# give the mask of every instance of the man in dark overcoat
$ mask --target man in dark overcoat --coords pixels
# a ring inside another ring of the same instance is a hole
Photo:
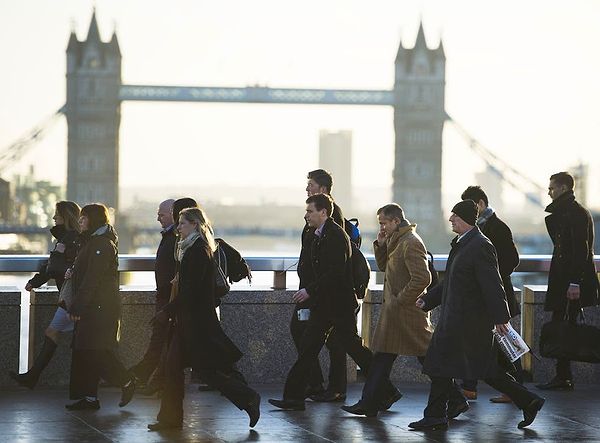
[[[496,249],[499,271],[504,288],[511,318],[520,314],[520,304],[515,295],[511,279],[511,275],[519,263],[519,254],[515,245],[511,229],[497,215],[495,211],[489,204],[488,196],[480,186],[469,186],[461,195],[461,200],[472,200],[476,203],[478,210],[478,216],[476,224],[484,235],[489,239]],[[477,399],[477,380],[463,380],[462,384],[463,392],[468,399]],[[513,375],[518,382],[523,383],[522,363],[518,360],[511,365],[506,361],[506,369],[514,369]],[[489,399],[495,403],[511,402],[510,398],[503,395]],[[504,358],[500,356],[504,363]]]
[[[574,323],[582,307],[599,305],[599,284],[593,260],[594,226],[590,212],[576,201],[574,193],[575,182],[571,174],[563,171],[551,176],[548,189],[552,202],[545,210],[550,213],[545,220],[547,229],[554,245],[548,280],[548,284],[544,309],[552,312],[552,320],[562,320],[567,314],[569,321]],[[574,386],[571,368],[569,360],[557,359],[555,378],[546,383],[536,386],[541,389],[572,390]]]
[[[171,289],[176,267],[174,253],[176,240],[175,225],[172,212],[174,200],[168,199],[159,204],[157,212],[157,220],[162,228],[161,234],[162,238],[156,253],[155,268],[156,293],[155,306],[155,314],[162,310],[168,303],[171,295]],[[169,325],[165,322],[153,322],[152,327],[152,333],[148,347],[142,359],[130,369],[142,384],[147,384],[153,374],[152,383],[144,389],[145,393],[151,395],[162,388],[162,375],[160,370],[155,372],[158,366],[167,341]]]
[[[495,248],[476,226],[477,208],[473,200],[463,200],[453,207],[450,219],[453,231],[459,235],[452,242],[452,248],[448,258],[444,280],[431,291],[419,299],[416,304],[424,310],[429,310],[439,305],[441,312],[424,363],[424,371],[431,379],[430,395],[423,419],[409,424],[410,428],[417,430],[447,428],[449,419],[456,417],[470,407],[453,379],[484,379],[489,385],[510,397],[519,408],[523,410],[524,419],[518,424],[519,429],[530,425],[545,401],[526,389],[498,366],[492,330],[496,328],[502,334],[507,332],[510,316],[498,268]]]
[[[294,294],[293,302],[302,303],[312,298],[314,302],[298,352],[298,358],[288,374],[282,400],[274,399],[268,400],[272,405],[285,410],[305,410],[304,399],[310,368],[322,348],[329,332],[335,328],[343,349],[367,373],[373,357],[371,351],[362,345],[362,340],[357,334],[355,311],[358,305],[354,292],[351,265],[351,251],[350,240],[342,228],[331,219],[333,204],[331,197],[325,194],[314,194],[307,199],[305,219],[309,225],[316,229],[311,247],[311,263],[314,274],[314,281]],[[388,384],[386,393],[391,395],[396,389]]]

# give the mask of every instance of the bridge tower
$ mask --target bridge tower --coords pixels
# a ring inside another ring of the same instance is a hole
[[[118,172],[120,109],[119,92],[121,81],[121,55],[116,33],[113,33],[111,40],[105,43],[101,40],[94,10],[87,37],[84,41],[80,41],[72,30],[66,52],[67,58],[67,89],[66,114],[68,125],[68,151],[67,198],[81,204],[100,202],[118,210]]]
[[[445,100],[445,64],[446,58],[441,40],[437,49],[428,49],[422,22],[419,27],[416,43],[412,49],[405,48],[401,41],[395,62],[394,107],[395,149],[395,162],[393,176],[393,199],[404,208],[409,219],[418,224],[418,231],[423,238],[428,248],[435,252],[445,251],[448,246],[447,224],[442,209],[441,189],[442,183],[442,132],[446,116],[444,104]]]

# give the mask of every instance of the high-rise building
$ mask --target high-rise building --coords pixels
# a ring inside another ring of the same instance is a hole
[[[332,174],[334,183],[332,191],[332,196],[338,205],[347,213],[352,210],[352,132],[347,130],[333,132],[321,130],[319,138],[319,168],[327,170]]]
[[[395,162],[393,176],[393,200],[404,208],[408,218],[418,224],[420,233],[429,249],[435,252],[447,251],[449,239],[445,214],[442,213],[442,133],[446,115],[444,106],[445,96],[445,63],[446,59],[441,41],[436,49],[428,49],[422,24],[420,24],[415,45],[412,49],[405,48],[401,41],[395,63],[395,86],[394,122],[396,138],[395,145]]]
[[[91,21],[87,37],[84,41],[78,41],[75,31],[71,33],[67,49],[67,88],[66,115],[68,123],[67,199],[75,201],[82,205],[93,202],[101,202],[118,210],[119,131],[120,113],[119,91],[121,83],[121,55],[116,33],[108,43],[101,40],[94,11]]]

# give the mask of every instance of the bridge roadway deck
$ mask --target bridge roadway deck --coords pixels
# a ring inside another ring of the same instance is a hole
[[[0,394],[0,439],[4,442],[127,442],[241,442],[250,441],[273,442],[465,442],[501,442],[520,441],[565,442],[575,441],[600,442],[600,414],[598,410],[599,386],[576,386],[576,391],[544,393],[547,400],[546,405],[530,428],[521,431],[515,427],[522,415],[512,404],[494,405],[487,400],[495,393],[485,385],[480,386],[479,399],[471,402],[471,409],[450,424],[449,430],[424,433],[410,431],[406,424],[421,417],[428,393],[428,384],[406,384],[398,386],[405,395],[390,411],[373,418],[351,416],[339,409],[339,404],[320,404],[308,402],[306,412],[287,412],[274,409],[266,402],[269,397],[280,398],[282,386],[262,385],[257,387],[263,398],[260,421],[254,430],[249,430],[246,414],[238,410],[216,392],[197,392],[194,385],[188,385],[185,403],[186,417],[183,430],[159,432],[147,432],[146,425],[154,419],[159,406],[158,399],[138,396],[125,408],[118,408],[119,390],[105,387],[100,393],[102,408],[96,412],[67,412],[64,407],[67,397],[67,391],[47,389],[38,390],[4,389]],[[360,394],[361,384],[349,385],[348,402],[354,402]]]

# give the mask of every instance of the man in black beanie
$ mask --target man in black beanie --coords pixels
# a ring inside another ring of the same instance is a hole
[[[492,329],[502,334],[507,333],[510,316],[501,279],[499,274],[495,248],[476,226],[478,212],[475,202],[471,200],[463,200],[454,206],[449,220],[457,236],[453,240],[446,267],[446,273],[442,282],[417,300],[416,305],[426,311],[440,306],[440,316],[431,340],[425,359],[423,370],[431,379],[430,395],[423,419],[409,424],[410,429],[419,430],[446,429],[449,421],[469,409],[469,405],[454,379],[481,379],[497,390],[508,395],[523,412],[524,419],[518,424],[518,428],[524,428],[532,423],[545,400],[529,391],[518,383],[499,366],[497,360],[497,348],[494,344]]]

